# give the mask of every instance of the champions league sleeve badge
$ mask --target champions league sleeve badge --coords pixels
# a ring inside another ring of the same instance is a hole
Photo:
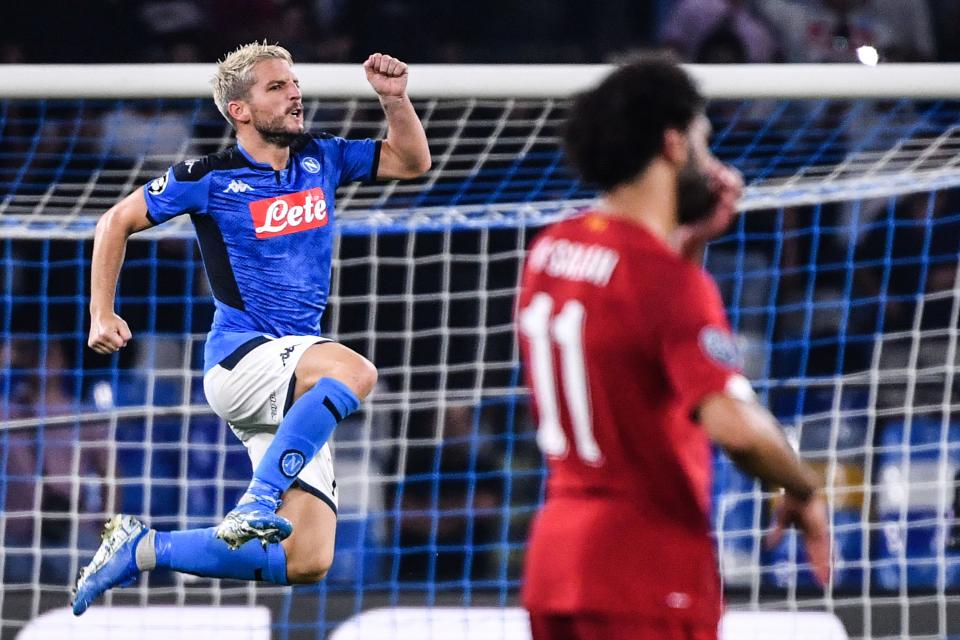
[[[735,338],[731,333],[717,326],[709,325],[702,328],[699,334],[699,343],[702,351],[705,355],[716,363],[726,368],[739,369],[743,368],[743,357]]]
[[[148,188],[148,192],[153,195],[159,195],[164,191],[168,183],[168,173],[165,173],[151,182]]]

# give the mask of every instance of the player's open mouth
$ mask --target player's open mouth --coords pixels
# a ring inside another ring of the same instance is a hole
[[[302,109],[298,108],[295,108],[289,112],[289,114],[295,116],[293,117],[298,117],[302,115]]]

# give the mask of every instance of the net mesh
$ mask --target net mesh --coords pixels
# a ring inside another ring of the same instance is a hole
[[[826,593],[815,590],[795,536],[771,551],[761,544],[771,508],[767,494],[717,455],[714,518],[725,588],[732,607],[823,608],[838,613],[852,637],[942,637],[960,633],[960,534],[955,517],[960,456],[960,424],[953,419],[958,308],[955,261],[960,247],[957,103],[944,101],[813,101],[715,101],[710,107],[716,154],[741,169],[750,185],[738,223],[710,247],[707,260],[747,354],[748,376],[808,459],[823,472],[830,492],[838,571]],[[416,182],[353,185],[338,193],[340,232],[324,332],[370,358],[380,369],[379,387],[361,412],[337,428],[334,441],[341,505],[335,566],[321,585],[284,589],[152,572],[137,587],[108,595],[109,604],[267,604],[273,614],[275,637],[324,637],[342,621],[361,611],[382,606],[515,606],[526,529],[542,498],[542,466],[518,369],[511,317],[518,274],[528,241],[543,224],[583,207],[594,195],[566,171],[556,141],[566,102],[547,100],[429,100],[416,103],[430,140],[435,168]],[[133,238],[121,277],[117,308],[136,336],[124,353],[107,359],[86,349],[90,237],[98,214],[179,159],[217,150],[232,142],[226,125],[207,100],[100,101],[0,101],[0,265],[3,350],[0,456],[0,635],[8,638],[43,611],[65,605],[72,578],[94,551],[101,522],[114,511],[136,514],[160,529],[212,526],[232,507],[251,475],[244,449],[205,405],[200,354],[213,306],[189,225],[178,219]],[[309,101],[305,114],[312,128],[350,137],[382,137],[382,114],[376,101]]]
[[[945,100],[916,101],[901,99],[884,101],[791,100],[779,101],[716,101],[711,106],[716,154],[740,168],[750,185],[744,205],[748,209],[887,196],[957,185],[960,137],[955,127],[957,103]],[[0,236],[86,236],[96,216],[132,190],[184,158],[216,151],[233,142],[230,129],[208,99],[158,99],[140,101],[114,100],[3,101],[0,116],[4,145],[0,160]],[[338,193],[339,211],[357,213],[371,225],[393,225],[414,215],[418,223],[460,215],[481,220],[480,224],[512,224],[517,212],[557,212],[567,206],[581,206],[595,194],[575,180],[563,163],[557,135],[568,104],[560,99],[434,100],[416,102],[430,141],[434,167],[426,176],[413,181],[355,184]],[[385,133],[381,109],[377,101],[357,99],[341,101],[311,100],[305,105],[307,127],[346,137],[382,137]],[[187,237],[193,232],[184,219],[160,227],[153,233]]]

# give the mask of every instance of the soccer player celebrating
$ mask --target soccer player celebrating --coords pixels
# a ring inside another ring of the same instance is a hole
[[[771,415],[758,404],[747,380],[738,371],[738,354],[714,281],[695,261],[705,241],[720,232],[733,217],[742,186],[738,173],[715,160],[708,148],[709,124],[703,112],[705,103],[687,74],[670,58],[655,56],[628,62],[574,101],[563,136],[568,158],[584,180],[599,185],[603,197],[593,210],[550,226],[534,241],[524,268],[517,321],[526,376],[533,393],[538,423],[537,441],[548,460],[547,499],[531,530],[521,598],[530,615],[534,640],[715,640],[721,607],[720,585],[710,529],[711,440],[724,449],[741,468],[784,489],[773,538],[793,523],[802,530],[815,575],[824,582],[829,574],[826,510],[815,473],[799,461]]]
[[[425,172],[431,163],[426,135],[406,93],[408,65],[387,55],[373,54],[362,64],[369,82],[378,95],[389,127],[384,141],[354,140],[305,133],[302,96],[290,53],[279,46],[255,43],[238,48],[219,63],[212,87],[217,108],[236,130],[237,144],[217,153],[178,164],[107,211],[97,224],[92,261],[90,347],[103,355],[118,351],[132,338],[126,322],[114,312],[115,290],[128,236],[185,213],[192,216],[216,308],[205,348],[204,387],[209,404],[245,444],[254,467],[253,479],[238,504],[216,528],[168,532],[150,530],[132,516],[117,515],[107,524],[102,545],[78,579],[72,611],[79,616],[107,589],[132,583],[140,572],[160,567],[202,576],[266,581],[278,584],[311,583],[323,579],[333,560],[337,499],[328,439],[336,425],[356,409],[375,384],[376,368],[362,356],[318,335],[329,288],[336,187],[352,181],[382,178],[413,178]]]

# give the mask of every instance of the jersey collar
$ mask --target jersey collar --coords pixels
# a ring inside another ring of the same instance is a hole
[[[265,171],[277,171],[268,163],[263,163],[256,161],[242,145],[239,140],[236,140],[236,147],[246,161],[252,168]],[[298,136],[290,147],[290,154],[287,165],[285,169],[289,169],[293,162],[293,155],[304,148],[311,138],[308,134],[302,134]]]
[[[248,164],[254,169],[271,172],[276,171],[269,163],[262,163],[257,161],[251,156],[247,150],[243,148],[242,144],[237,140],[236,144],[237,148]],[[288,160],[287,168],[289,168],[292,157],[292,152]]]
[[[664,239],[658,235],[642,221],[633,219],[623,215],[610,214],[603,211],[589,210],[582,216],[584,224],[590,224],[589,218],[593,216],[609,224],[620,228],[622,237],[635,237],[642,238],[645,243],[663,253],[679,258],[679,253]]]

